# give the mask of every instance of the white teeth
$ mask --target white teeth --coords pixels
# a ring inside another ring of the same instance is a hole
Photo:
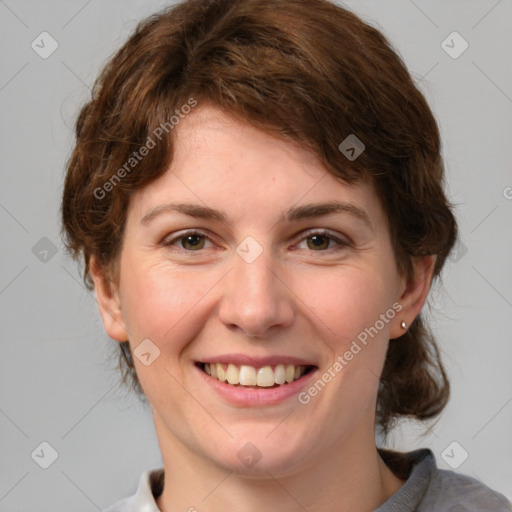
[[[263,387],[270,387],[274,385],[274,372],[270,366],[266,366],[259,369],[257,373],[257,385]]]
[[[231,364],[228,364],[226,375],[228,383],[233,385],[239,383],[239,373],[240,373],[238,369],[235,365]]]
[[[225,372],[223,368],[222,364],[218,363],[216,364],[217,376],[217,377],[219,381],[224,382],[227,380]]]
[[[248,365],[244,365],[238,366],[231,363],[227,364],[223,363],[204,363],[204,372],[221,382],[226,382],[231,385],[269,387],[276,385],[282,385],[286,383],[290,383],[298,379],[303,376],[307,368],[303,365],[279,364],[274,367],[267,365],[258,369]]]
[[[280,385],[285,383],[286,379],[286,377],[285,366],[282,364],[280,364],[275,367],[274,373],[274,377],[275,383]]]
[[[242,365],[240,368],[239,379],[240,384],[246,386],[254,386],[257,384],[257,380],[256,369],[251,366]]]

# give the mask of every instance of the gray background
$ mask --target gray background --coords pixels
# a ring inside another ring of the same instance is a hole
[[[116,387],[115,344],[103,331],[94,297],[83,288],[79,268],[64,253],[59,238],[59,207],[64,167],[73,143],[72,128],[76,114],[105,59],[122,43],[140,19],[167,3],[160,1],[33,1],[0,0],[0,104],[1,194],[0,198],[1,252],[0,285],[1,345],[0,370],[0,511],[94,511],[134,492],[142,470],[162,464],[149,409]],[[390,445],[403,451],[425,446],[433,449],[440,467],[448,470],[467,451],[468,457],[456,470],[477,478],[512,499],[512,339],[512,236],[512,183],[510,142],[512,102],[511,35],[512,0],[354,1],[345,4],[385,32],[403,58],[429,100],[441,127],[447,171],[449,196],[456,204],[463,242],[445,268],[443,284],[433,288],[427,313],[433,324],[453,386],[453,396],[440,420],[421,437],[424,426],[407,422],[392,436]],[[42,59],[30,46],[43,30],[49,32],[60,46],[48,59]],[[455,30],[469,43],[469,48],[456,59],[447,54],[440,43]],[[37,447],[46,440],[59,454],[48,470],[37,465],[51,454]]]

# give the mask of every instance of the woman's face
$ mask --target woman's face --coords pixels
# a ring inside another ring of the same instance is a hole
[[[252,474],[269,471],[274,475],[313,465],[327,456],[334,447],[373,441],[376,396],[389,338],[401,336],[400,321],[412,321],[414,315],[403,305],[405,284],[397,272],[385,216],[371,185],[346,185],[325,170],[310,153],[226,116],[218,110],[200,105],[175,128],[175,153],[169,171],[131,198],[120,260],[119,288],[109,305],[113,317],[103,315],[110,336],[120,340],[128,334],[140,383],[153,409],[156,428],[161,446],[179,446],[224,468]],[[233,383],[242,378],[242,385],[220,383],[221,366]],[[298,376],[307,370],[296,382],[275,383]],[[339,210],[328,209],[334,202],[339,203]]]

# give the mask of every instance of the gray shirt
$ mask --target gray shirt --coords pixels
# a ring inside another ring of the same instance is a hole
[[[448,470],[438,469],[433,452],[429,449],[425,448],[405,453],[400,453],[378,448],[379,453],[388,466],[401,478],[406,480],[400,489],[374,512],[512,512],[512,504],[506,497],[488,487],[474,478]],[[162,493],[164,472],[162,468],[152,468],[142,474],[137,491],[133,496],[118,501],[103,512],[161,512],[154,499]]]

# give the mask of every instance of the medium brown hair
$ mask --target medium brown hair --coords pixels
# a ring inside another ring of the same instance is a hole
[[[399,57],[383,34],[350,12],[325,0],[188,0],[143,20],[122,48],[109,61],[95,82],[91,99],[82,108],[76,123],[76,144],[68,162],[61,210],[65,243],[74,258],[83,257],[85,284],[93,290],[89,267],[91,256],[96,256],[107,278],[114,281],[130,195],[164,174],[172,159],[173,136],[164,137],[127,172],[126,162],[189,101],[208,103],[270,134],[297,142],[313,151],[329,171],[348,183],[372,180],[387,217],[398,270],[402,276],[411,277],[413,257],[436,254],[433,276],[437,278],[457,237],[457,224],[443,189],[444,175],[438,128],[430,108]],[[385,436],[395,420],[403,416],[423,420],[437,416],[447,403],[450,388],[435,341],[420,313],[404,335],[390,343],[378,391],[376,421]],[[123,383],[129,381],[142,396],[128,342],[121,342],[119,359]],[[350,162],[338,147],[352,133],[366,145],[362,155]]]

